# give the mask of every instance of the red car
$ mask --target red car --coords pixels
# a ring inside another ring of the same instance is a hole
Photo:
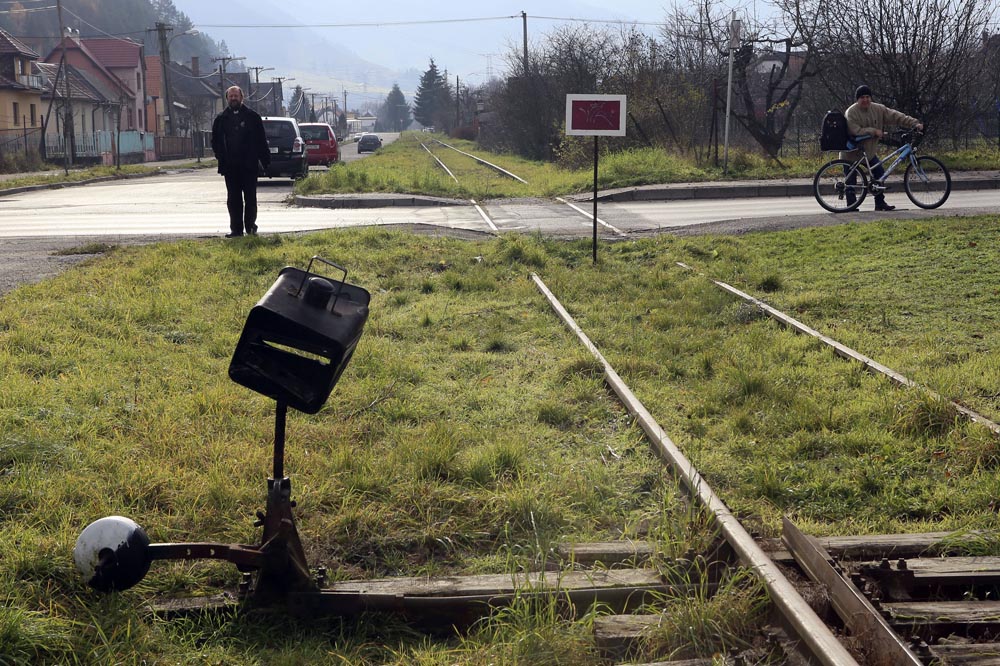
[[[339,161],[339,149],[335,133],[328,123],[300,123],[299,127],[303,138],[306,144],[307,159],[309,166],[320,165],[328,166]]]

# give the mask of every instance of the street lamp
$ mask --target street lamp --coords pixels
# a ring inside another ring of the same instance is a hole
[[[169,51],[170,44],[178,37],[186,35],[197,35],[201,33],[196,29],[190,29],[166,39],[166,31],[167,27],[163,24],[156,24],[160,34],[161,46],[161,70],[165,109],[164,114],[165,131],[167,136],[172,136],[176,127],[172,120],[173,107],[169,81],[169,64],[170,60]]]

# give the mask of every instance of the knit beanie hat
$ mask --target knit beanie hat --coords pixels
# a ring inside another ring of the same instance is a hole
[[[858,99],[863,96],[871,96],[871,91],[868,85],[861,85],[856,89],[855,98]]]

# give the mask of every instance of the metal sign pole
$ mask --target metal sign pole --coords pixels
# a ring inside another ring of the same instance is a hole
[[[592,249],[593,263],[597,264],[598,227],[597,216],[598,194],[598,137],[594,135],[594,160],[593,183],[593,236]]]
[[[598,196],[599,136],[626,136],[625,120],[628,116],[625,95],[598,94],[567,94],[566,99],[566,108],[565,131],[568,136],[592,136],[594,140],[593,149],[593,232],[592,251],[593,263],[597,264],[598,222],[597,212]]]
[[[728,72],[727,100],[725,124],[724,155],[724,176],[728,173],[729,134],[731,107],[734,52],[739,44],[741,23],[735,17],[737,13],[733,9],[730,27],[729,59]]]

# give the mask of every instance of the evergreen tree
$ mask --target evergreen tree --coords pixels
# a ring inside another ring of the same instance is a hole
[[[439,129],[445,130],[451,126],[449,111],[452,99],[451,91],[446,81],[437,68],[432,58],[428,69],[422,76],[414,98],[413,115],[423,126],[434,126]]]
[[[394,84],[377,113],[378,118],[376,127],[381,131],[400,132],[409,124],[410,110],[405,98],[398,84]]]

